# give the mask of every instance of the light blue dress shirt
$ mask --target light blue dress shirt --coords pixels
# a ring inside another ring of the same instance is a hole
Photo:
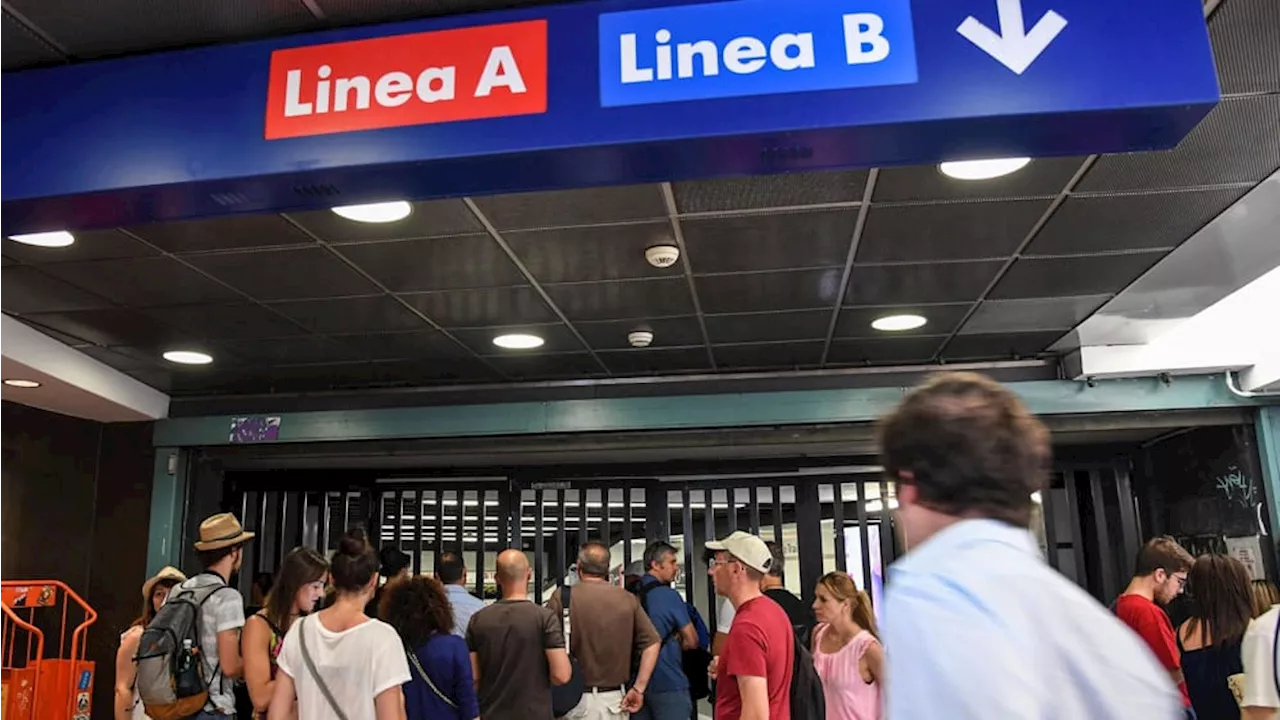
[[[887,660],[886,717],[890,720],[1177,720],[1184,717],[1180,698],[1170,678],[1138,637],[1087,593],[1045,563],[1030,532],[994,520],[965,520],[946,528],[917,547],[891,567],[885,604],[883,641]]]
[[[484,602],[470,594],[464,587],[457,585],[446,585],[445,589],[452,606],[455,623],[453,634],[465,638],[467,628],[471,618],[474,614],[484,607]]]

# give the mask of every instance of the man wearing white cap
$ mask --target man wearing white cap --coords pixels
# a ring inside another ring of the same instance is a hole
[[[762,539],[744,532],[734,532],[722,541],[706,543],[706,547],[715,553],[710,570],[717,593],[728,598],[735,611],[735,618],[720,656],[712,669],[717,681],[715,717],[739,720],[790,720],[789,692],[794,666],[794,634],[789,620],[781,606],[764,596],[759,586],[773,563],[772,554]]]

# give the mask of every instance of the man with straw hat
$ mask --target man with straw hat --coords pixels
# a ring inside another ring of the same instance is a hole
[[[201,606],[200,631],[201,655],[209,670],[209,702],[196,718],[214,720],[224,720],[235,715],[233,680],[243,675],[243,663],[240,651],[240,630],[245,625],[244,602],[238,590],[228,584],[234,574],[241,569],[244,544],[254,537],[254,533],[245,531],[236,517],[230,513],[219,513],[201,522],[199,531],[200,539],[193,544],[204,570],[177,586],[171,593],[171,598],[185,591],[204,595],[211,588],[216,587]]]

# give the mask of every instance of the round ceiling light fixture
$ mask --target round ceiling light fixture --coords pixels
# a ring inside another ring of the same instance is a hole
[[[28,389],[41,387],[41,383],[36,381],[24,379],[4,379],[3,384],[14,387]]]
[[[204,365],[212,363],[213,359],[211,355],[202,352],[189,350],[171,350],[163,353],[163,358],[170,362],[188,365]]]
[[[963,180],[982,180],[994,178],[1010,174],[1021,169],[1030,163],[1031,159],[1027,157],[1017,157],[964,161],[944,162],[940,164],[939,168],[942,173],[950,177]]]
[[[873,329],[886,332],[900,332],[919,328],[927,324],[927,319],[921,315],[909,314],[900,314],[896,315],[890,315],[878,318],[871,323]]]
[[[493,344],[501,348],[517,350],[522,349],[532,349],[540,347],[545,343],[544,339],[536,335],[520,333],[499,335],[493,339]]]
[[[335,207],[331,208],[334,213],[342,217],[356,222],[373,223],[385,223],[397,221],[403,219],[411,214],[412,208],[408,201],[391,201],[387,202]]]
[[[10,235],[10,239],[16,242],[34,246],[50,248],[57,248],[70,246],[75,242],[75,238],[69,231],[57,231]]]
[[[632,347],[639,348],[645,348],[651,345],[654,339],[654,335],[653,331],[647,328],[639,328],[630,332],[627,337],[629,343]]]

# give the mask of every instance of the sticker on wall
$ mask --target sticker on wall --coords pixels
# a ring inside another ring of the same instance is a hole
[[[234,417],[231,422],[229,441],[234,444],[278,441],[279,433],[282,419],[278,416]]]
[[[78,686],[78,690],[82,691],[86,691],[89,689],[91,682],[92,674],[90,670],[83,670],[80,675]]]
[[[77,694],[76,701],[76,708],[78,713],[86,713],[89,709],[90,703],[89,692],[81,692]]]

